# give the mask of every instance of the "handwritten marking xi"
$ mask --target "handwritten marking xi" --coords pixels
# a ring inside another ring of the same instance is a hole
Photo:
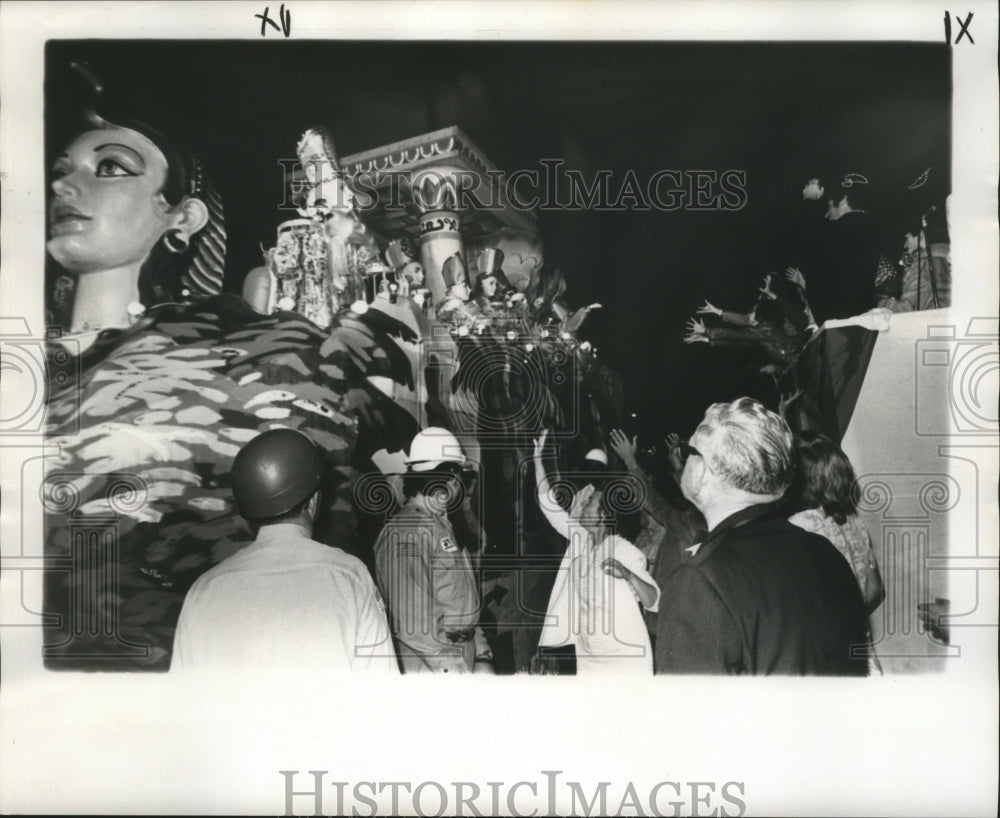
[[[278,24],[269,17],[269,7],[265,7],[263,14],[255,14],[254,17],[261,19],[261,37],[266,36],[267,29],[266,26],[270,25],[277,31],[281,31],[286,39],[290,36],[291,26],[291,16],[290,9],[286,11],[284,3],[282,3],[279,10],[279,17],[281,24],[280,29]]]

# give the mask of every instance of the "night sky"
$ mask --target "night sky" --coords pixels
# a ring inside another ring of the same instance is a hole
[[[788,234],[807,177],[821,175],[837,180],[849,171],[865,173],[876,191],[879,215],[885,218],[887,251],[899,253],[901,220],[915,204],[905,187],[930,165],[934,168],[927,188],[942,198],[949,190],[951,59],[947,46],[926,44],[470,43],[277,42],[49,41],[46,53],[46,147],[50,157],[65,143],[84,94],[66,68],[72,59],[90,63],[116,98],[196,145],[225,201],[229,239],[227,288],[238,291],[245,272],[261,263],[260,245],[272,246],[283,194],[279,158],[294,158],[295,143],[304,129],[317,124],[330,128],[342,156],[457,124],[499,169],[540,169],[539,160],[552,157],[588,175],[605,168],[619,184],[630,168],[643,181],[660,169],[746,172],[746,204],[736,212],[542,211],[539,222],[548,260],[561,268],[570,284],[565,298],[576,307],[597,300],[606,308],[591,315],[582,332],[623,379],[628,403],[648,444],[672,428],[687,435],[708,402],[750,393],[774,403],[773,386],[740,356],[680,342],[686,320],[705,297],[726,308],[749,310],[763,273],[787,267]]]

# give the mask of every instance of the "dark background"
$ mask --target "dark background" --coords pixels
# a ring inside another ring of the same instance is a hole
[[[403,43],[278,41],[273,30],[266,42],[49,41],[46,51],[46,146],[49,162],[72,135],[87,94],[68,69],[70,60],[85,61],[102,77],[110,96],[196,145],[225,201],[229,242],[226,288],[238,291],[245,272],[261,263],[261,245],[272,246],[284,196],[279,158],[293,159],[296,141],[307,127],[319,124],[332,130],[341,156],[457,124],[499,169],[540,169],[541,158],[557,158],[588,176],[599,169],[610,169],[617,184],[631,168],[642,182],[659,169],[745,170],[747,204],[737,212],[541,212],[539,222],[548,260],[560,267],[568,279],[567,301],[576,306],[599,300],[605,308],[592,314],[582,332],[623,379],[628,407],[647,445],[671,429],[689,434],[707,403],[752,393],[774,405],[773,386],[741,355],[681,343],[685,321],[706,296],[718,306],[748,311],[763,273],[788,266],[789,233],[806,179],[819,174],[836,181],[847,171],[862,172],[871,180],[885,225],[887,252],[899,253],[902,218],[916,214],[905,187],[929,166],[934,166],[928,189],[942,199],[950,187],[951,59],[947,46],[922,44],[628,43]]]

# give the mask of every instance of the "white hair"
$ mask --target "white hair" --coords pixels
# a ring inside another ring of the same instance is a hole
[[[784,419],[755,400],[744,397],[727,404],[717,403],[710,406],[692,439],[710,469],[731,487],[756,495],[769,496],[781,496],[790,485],[794,471],[793,436]]]

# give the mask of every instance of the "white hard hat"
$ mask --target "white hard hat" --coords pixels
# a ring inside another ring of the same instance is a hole
[[[461,445],[453,433],[441,427],[428,427],[415,435],[411,443],[409,453],[406,459],[406,463],[409,470],[415,472],[429,471],[445,462],[455,463],[464,467],[472,465],[464,455]]]
[[[584,459],[586,460],[599,462],[606,466],[608,463],[608,458],[606,452],[601,449],[594,448],[587,453]]]

